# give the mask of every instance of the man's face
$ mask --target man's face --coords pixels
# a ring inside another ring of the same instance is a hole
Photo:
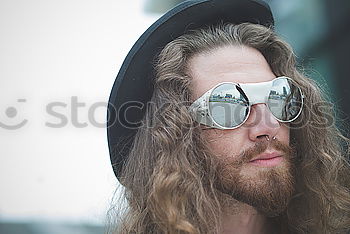
[[[245,123],[238,128],[230,130],[208,129],[203,131],[203,135],[214,157],[218,159],[219,165],[219,177],[217,185],[221,191],[232,196],[236,199],[246,203],[269,215],[276,215],[285,209],[293,191],[294,183],[292,158],[294,154],[289,145],[289,130],[288,125],[278,122],[273,116],[265,104],[256,104],[251,107],[250,115]],[[262,54],[257,50],[249,47],[233,46],[226,46],[207,53],[202,53],[193,57],[189,62],[189,71],[193,79],[192,88],[193,99],[195,100],[212,87],[221,82],[252,83],[269,81],[276,78]]]

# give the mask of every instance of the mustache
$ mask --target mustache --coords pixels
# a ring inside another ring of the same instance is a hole
[[[293,160],[295,157],[295,146],[293,145],[288,145],[284,143],[283,143],[277,139],[273,140],[269,140],[271,141],[264,140],[257,142],[251,147],[244,150],[233,160],[231,159],[233,158],[227,159],[227,164],[232,164],[236,166],[240,166],[243,164],[247,163],[253,159],[255,157],[260,154],[264,152],[269,148],[276,150],[282,153],[283,157],[285,157],[289,160]]]

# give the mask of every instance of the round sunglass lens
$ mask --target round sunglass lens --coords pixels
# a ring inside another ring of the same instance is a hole
[[[295,85],[291,79],[284,78],[280,78],[273,81],[272,87],[268,99],[268,104],[269,108],[272,113],[278,120],[283,121],[292,121],[297,118],[302,108],[302,95],[300,89]]]
[[[209,111],[211,116],[215,123],[222,127],[227,128],[233,128],[238,126],[244,122],[246,118],[249,113],[249,103],[247,98],[244,94],[242,90],[236,85],[231,83],[223,83],[215,88],[212,92],[209,98]]]

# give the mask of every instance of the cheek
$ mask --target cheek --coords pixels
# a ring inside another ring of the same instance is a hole
[[[233,157],[241,152],[242,147],[247,140],[247,134],[243,131],[238,129],[232,130],[227,130],[209,129],[202,132],[204,139],[205,139],[209,149],[215,156],[219,158],[228,157]]]
[[[281,126],[277,135],[276,136],[278,140],[284,143],[289,145],[290,141],[290,131],[289,124],[281,124]]]

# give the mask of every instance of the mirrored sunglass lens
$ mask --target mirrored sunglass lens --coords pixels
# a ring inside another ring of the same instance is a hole
[[[234,84],[225,83],[220,85],[213,90],[209,98],[209,110],[212,117],[215,122],[219,125],[226,128],[232,128],[237,126],[244,122],[249,112],[249,104],[247,99],[242,90]]]
[[[292,80],[284,78],[281,78],[274,81],[269,95],[268,102],[269,109],[276,118],[282,121],[291,121],[295,119],[301,111],[302,107],[302,96],[300,90],[297,86],[293,84]]]

